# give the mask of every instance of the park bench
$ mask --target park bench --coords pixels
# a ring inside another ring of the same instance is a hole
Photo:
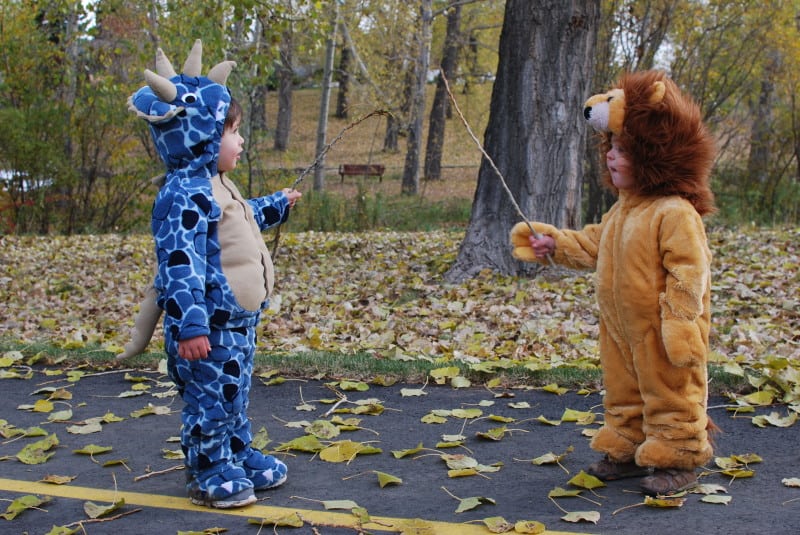
[[[385,166],[381,164],[339,164],[339,173],[341,177],[341,182],[343,183],[345,176],[376,176],[379,178],[379,182],[382,182],[382,178],[385,171]]]

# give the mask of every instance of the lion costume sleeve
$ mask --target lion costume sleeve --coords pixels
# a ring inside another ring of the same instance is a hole
[[[590,125],[601,132],[601,155],[609,150],[611,134],[615,135],[633,169],[635,187],[621,191],[614,189],[606,169],[603,180],[619,197],[600,223],[579,230],[561,229],[539,222],[530,223],[536,231],[555,240],[554,262],[574,268],[595,269],[596,296],[599,313],[599,349],[605,389],[605,420],[590,445],[616,463],[636,462],[637,466],[691,470],[707,462],[713,454],[707,431],[713,427],[706,414],[707,394],[707,361],[710,321],[710,252],[701,216],[714,211],[709,176],[715,153],[714,141],[703,125],[698,106],[659,70],[623,75],[618,87],[589,99],[582,113]],[[520,260],[540,262],[530,245],[528,223],[518,223],[511,231],[512,254]]]

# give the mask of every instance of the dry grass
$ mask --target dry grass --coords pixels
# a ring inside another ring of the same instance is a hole
[[[339,193],[349,198],[356,195],[359,183],[368,192],[392,196],[400,194],[400,180],[405,162],[406,138],[400,138],[399,153],[382,152],[386,121],[383,115],[375,115],[347,131],[343,138],[332,147],[325,159],[326,174],[325,191]],[[420,182],[420,196],[431,201],[456,198],[473,199],[481,154],[455,114],[447,123],[442,163],[442,180]],[[260,166],[267,169],[303,169],[314,161],[320,94],[319,89],[300,89],[293,93],[293,119],[288,151],[282,153],[272,149],[272,138],[265,142],[268,147],[259,153]],[[491,85],[473,85],[470,94],[456,93],[458,104],[476,135],[481,138],[487,123]],[[362,91],[356,90],[352,97],[350,119],[338,119],[330,115],[326,141],[331,141],[353,122],[379,108],[370,103]],[[375,163],[386,165],[386,175],[381,183],[375,178],[346,177],[343,185],[336,170],[341,163]],[[268,104],[269,122],[274,121],[277,104],[275,96],[271,94]],[[428,111],[433,99],[433,85],[429,85],[427,99]],[[300,188],[308,191],[314,178],[309,176]],[[427,111],[423,131],[427,136]],[[335,104],[335,91],[331,96],[331,107]],[[424,140],[420,163],[424,158]]]

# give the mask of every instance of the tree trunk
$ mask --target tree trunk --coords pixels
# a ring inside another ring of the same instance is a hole
[[[424,165],[424,180],[437,180],[441,178],[441,162],[445,131],[447,113],[449,102],[443,78],[440,76],[437,80],[436,88],[429,119],[429,126]],[[444,49],[441,64],[442,75],[448,80],[454,80],[460,43],[461,4],[455,4],[449,9]]]
[[[316,165],[314,171],[314,183],[313,187],[314,191],[324,191],[325,167],[325,160],[324,153],[326,142],[326,136],[331,84],[335,50],[336,34],[336,30],[338,23],[339,3],[334,1],[333,6],[334,6],[331,23],[331,33],[328,37],[326,44],[326,56],[322,84],[321,100],[316,143]]]
[[[274,150],[284,151],[288,149],[292,118],[293,62],[293,29],[291,25],[282,33],[280,48],[280,65],[278,69],[278,106],[276,127],[274,143]]]
[[[600,0],[507,0],[500,41],[498,70],[492,93],[489,120],[485,135],[485,149],[497,166],[526,218],[547,222],[560,227],[576,227],[580,225],[580,192],[586,125],[581,113],[592,77],[593,54],[600,11]],[[521,219],[497,175],[484,157],[480,168],[470,221],[456,261],[445,276],[447,281],[456,282],[472,277],[486,268],[511,276],[535,273],[535,265],[518,262],[510,255],[509,230]]]
[[[430,45],[432,38],[432,0],[420,0],[420,19],[418,39],[419,43],[419,53],[415,67],[415,86],[412,95],[412,102],[407,141],[407,150],[402,178],[402,194],[417,195],[419,187],[419,162],[422,143],[423,119],[425,108],[425,93],[429,60]]]
[[[394,153],[399,152],[399,135],[400,125],[398,119],[393,115],[387,115],[387,122],[383,145],[383,152]]]
[[[339,66],[336,78],[339,84],[337,96],[337,104],[335,113],[335,117],[342,119],[347,119],[349,106],[348,98],[349,89],[351,56],[351,50],[347,43],[344,35],[342,35],[343,42],[341,50]]]
[[[405,121],[408,117],[411,104],[411,96],[415,80],[414,73],[409,69],[405,69],[404,81],[402,99],[400,104],[395,113],[388,116],[387,119],[386,130],[383,149],[386,152],[399,152],[399,138],[407,132],[407,127]]]

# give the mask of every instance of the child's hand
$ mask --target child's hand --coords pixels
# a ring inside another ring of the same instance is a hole
[[[207,336],[203,335],[192,338],[178,341],[178,353],[180,357],[190,361],[204,359],[206,358],[211,350],[210,343]]]
[[[531,234],[528,239],[533,250],[537,258],[544,259],[554,254],[555,250],[555,240],[550,236],[542,234],[540,240]]]
[[[294,206],[297,200],[302,197],[302,193],[294,189],[288,188],[284,188],[282,191],[289,201],[290,208]]]

